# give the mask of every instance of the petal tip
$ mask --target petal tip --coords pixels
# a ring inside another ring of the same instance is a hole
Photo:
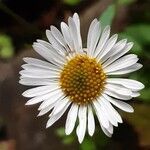
[[[94,133],[95,132],[89,132],[89,135],[92,137]]]
[[[27,106],[31,105],[29,101],[28,101],[24,104]]]
[[[50,127],[50,124],[49,126],[47,122],[46,127],[46,129]]]
[[[72,134],[70,133],[72,132],[70,132],[66,130],[65,129],[65,134],[68,135]]]

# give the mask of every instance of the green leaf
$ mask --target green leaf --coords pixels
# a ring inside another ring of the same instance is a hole
[[[64,2],[65,4],[73,6],[78,4],[82,1],[80,0],[64,0]]]
[[[5,35],[0,35],[0,57],[5,58],[9,58],[13,56],[14,52],[14,50],[11,39],[9,36]]]
[[[109,6],[102,14],[102,16],[101,14],[99,21],[100,19],[103,28],[107,25],[111,25],[114,17],[115,15],[115,5],[113,4]]]

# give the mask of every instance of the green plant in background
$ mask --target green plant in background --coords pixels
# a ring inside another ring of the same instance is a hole
[[[9,36],[2,34],[0,36],[0,57],[4,59],[6,59],[11,58],[14,54],[14,50],[11,39]]]

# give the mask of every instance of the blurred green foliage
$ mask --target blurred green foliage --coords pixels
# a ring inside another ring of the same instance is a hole
[[[140,98],[144,100],[146,102],[150,102],[150,87],[149,89],[148,87],[144,89],[141,93],[141,94]]]
[[[63,0],[65,4],[73,6],[78,4],[82,1],[80,0]]]
[[[136,1],[137,0],[119,0],[117,1],[119,5],[128,5]]]
[[[103,149],[107,143],[109,138],[105,136],[103,132],[101,130],[101,133],[98,126],[98,131],[96,127],[96,129],[93,137],[91,138],[90,136],[86,135],[83,141],[80,145],[77,146],[79,146],[79,150],[92,150]],[[62,143],[66,145],[70,145],[74,142],[76,141],[77,143],[77,136],[74,129],[73,133],[70,135],[66,136],[64,127],[61,127],[56,130],[56,135],[62,139]],[[97,125],[99,126],[99,124]],[[100,143],[99,141],[100,139]]]
[[[62,139],[62,143],[66,145],[68,145],[74,142],[72,141],[75,141],[75,136],[73,134],[66,136],[65,131],[66,130],[62,127],[58,128],[56,131],[56,135]]]
[[[0,57],[5,59],[10,58],[14,55],[14,50],[11,39],[9,36],[2,34],[0,36]]]
[[[150,42],[150,33],[149,35],[150,31],[150,24],[138,24],[130,26],[125,29],[126,34],[132,36],[139,44],[144,45]]]
[[[96,144],[92,138],[86,137],[80,147],[80,150],[96,150]]]

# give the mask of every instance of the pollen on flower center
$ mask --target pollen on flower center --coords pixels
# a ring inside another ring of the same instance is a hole
[[[87,104],[96,99],[102,92],[103,91],[106,77],[105,73],[103,71],[101,64],[98,63],[95,58],[90,58],[86,55],[77,55],[69,61],[67,63],[62,70],[61,74],[60,75],[60,84],[61,88],[65,94],[67,96],[74,102],[82,105]]]

